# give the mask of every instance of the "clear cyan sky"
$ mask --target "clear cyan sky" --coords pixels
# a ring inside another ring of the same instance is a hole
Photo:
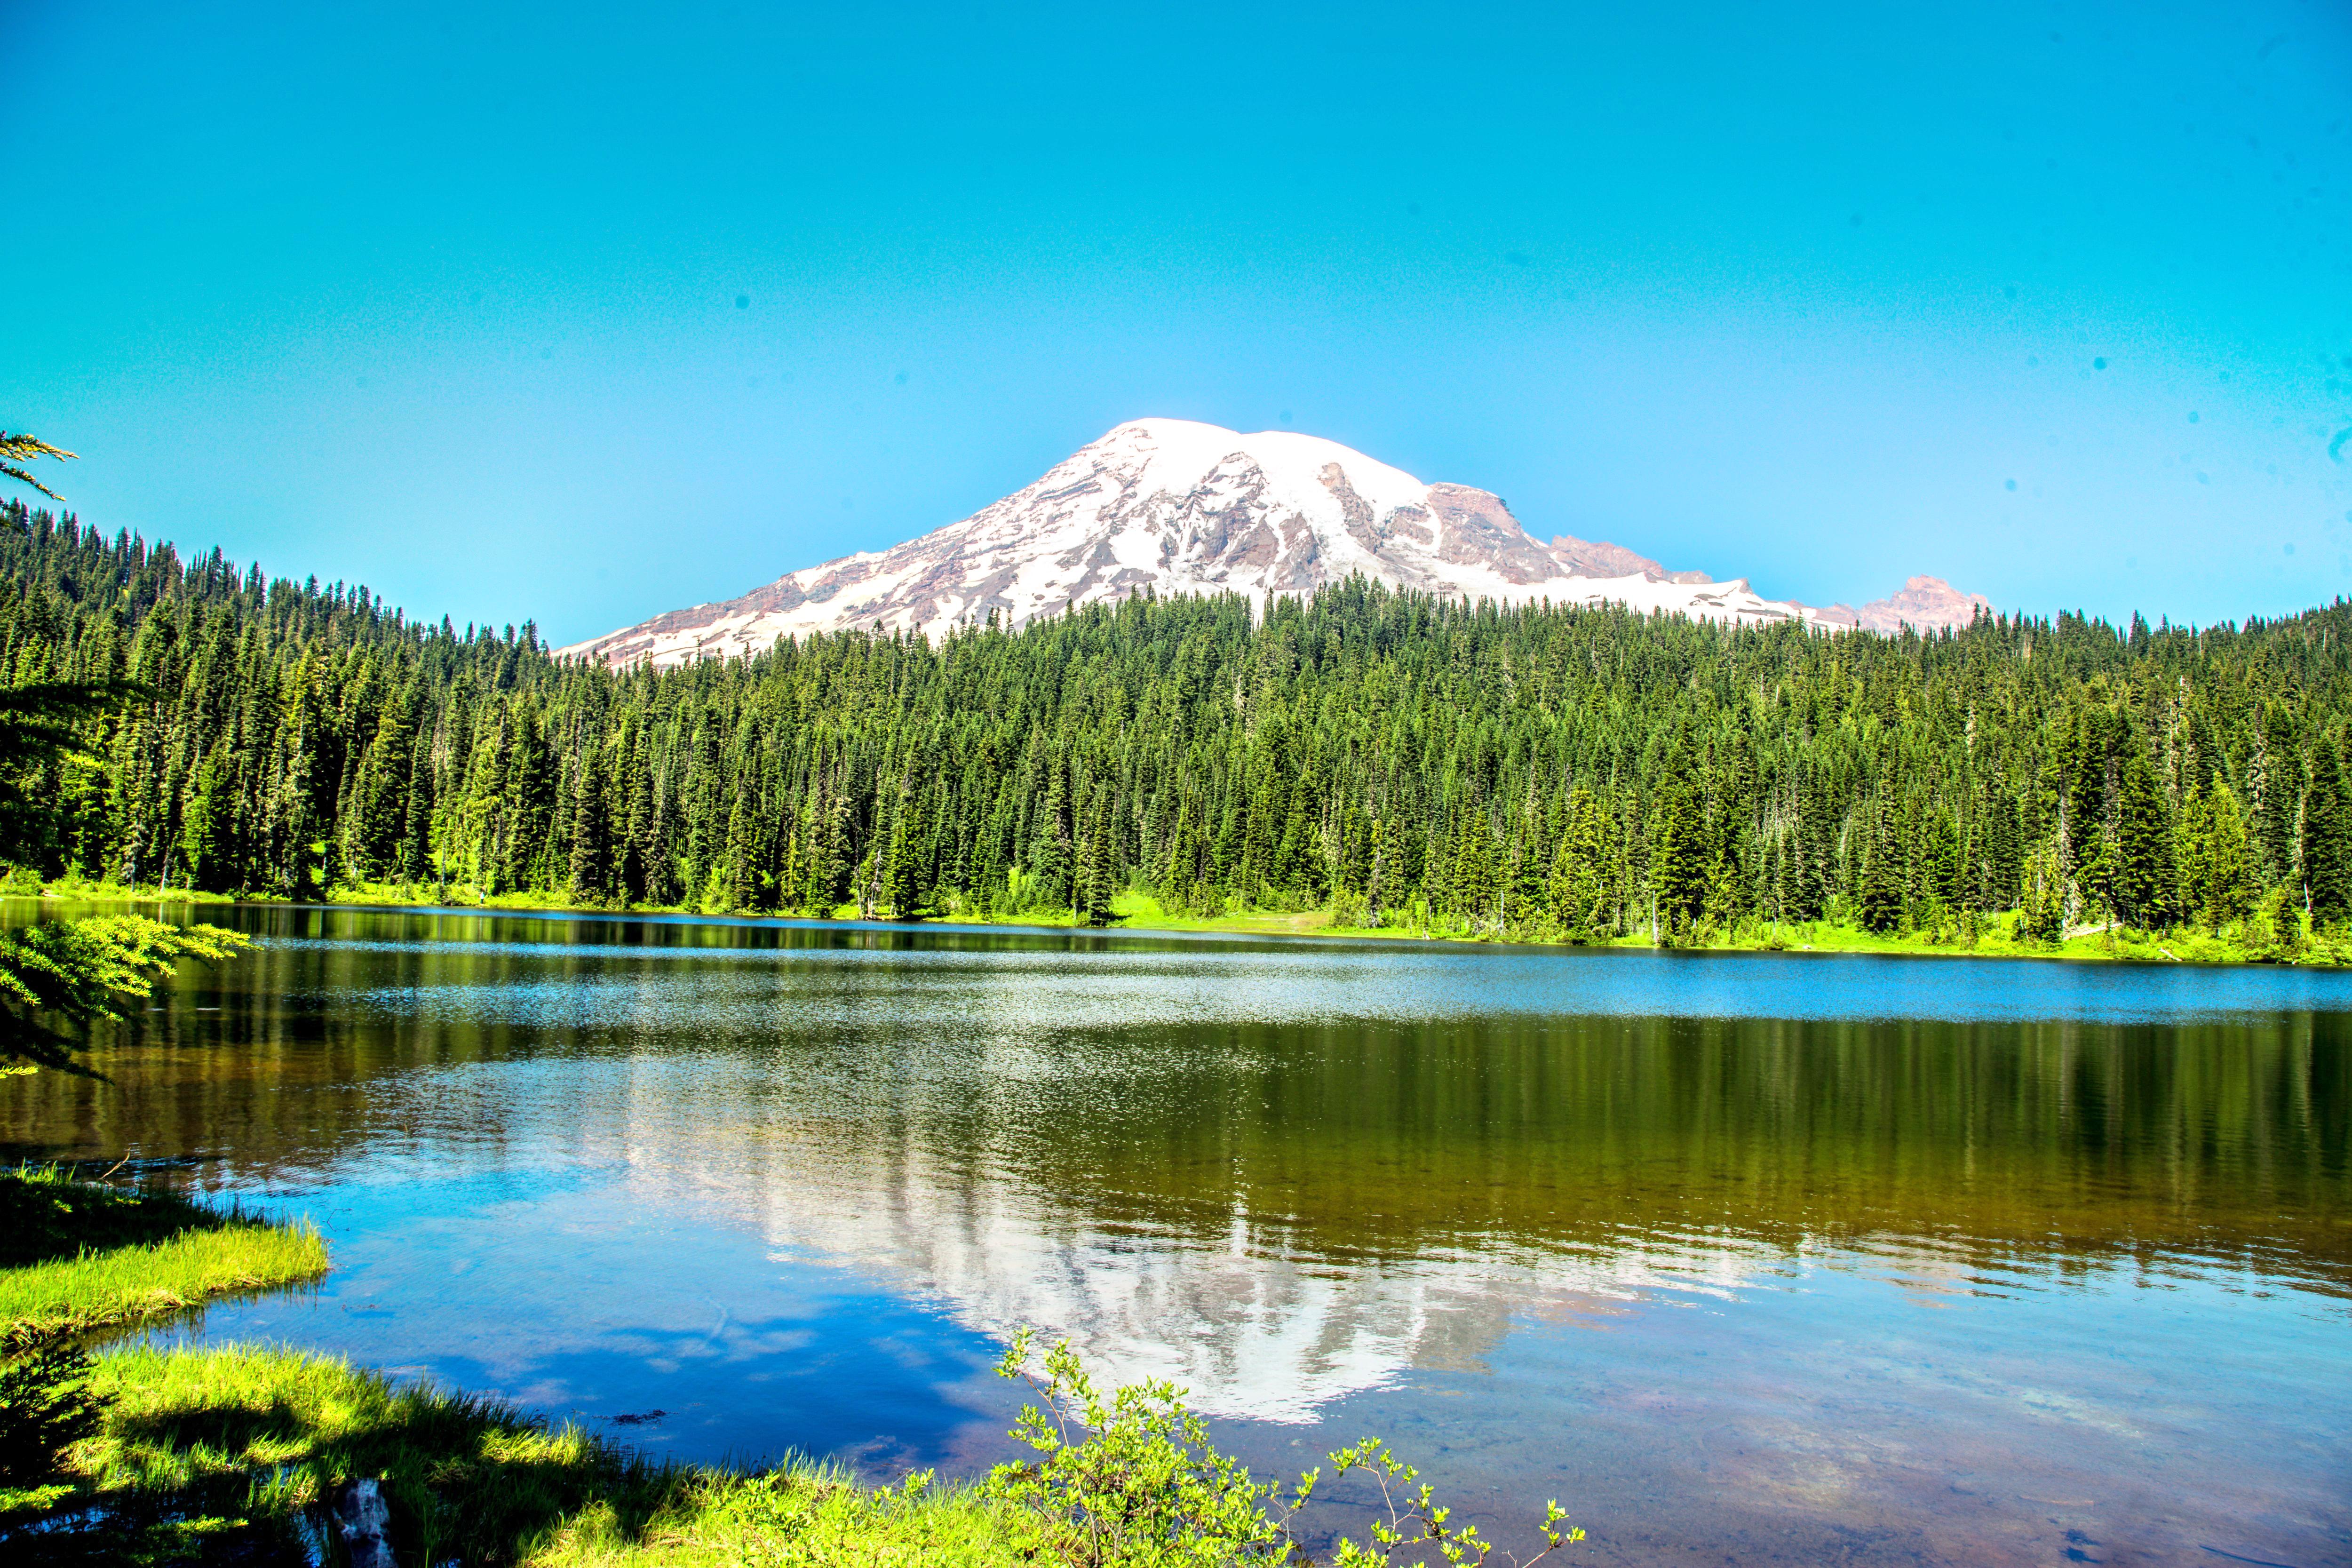
[[[2015,607],[2204,621],[2286,611],[2352,592],[2352,8],[2340,0],[1890,5],[252,5],[0,0],[0,163],[12,173],[0,270],[0,421],[80,451],[53,477],[86,520],[325,580],[363,581],[412,611],[585,636],[966,516],[1121,420],[1152,414],[1325,435],[1421,476],[1497,490],[1533,531],[1611,540],[1782,596],[1863,602],[1925,571]]]

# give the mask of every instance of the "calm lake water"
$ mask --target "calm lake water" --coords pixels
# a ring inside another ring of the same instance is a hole
[[[47,1076],[0,1080],[0,1143],[10,1156],[142,1160],[166,1179],[319,1221],[337,1265],[320,1289],[216,1308],[173,1336],[288,1342],[508,1396],[687,1458],[835,1454],[882,1478],[919,1464],[967,1475],[1005,1457],[1013,1395],[989,1367],[1013,1324],[1067,1334],[1114,1376],[1173,1376],[1252,1461],[1292,1472],[1362,1434],[1387,1436],[1487,1531],[1510,1538],[1555,1495],[1592,1536],[1570,1560],[1605,1563],[2347,1563],[2352,1547],[2352,974],[1788,955],[1713,956],[249,907],[211,916],[264,939],[252,955],[179,986],[96,1058],[111,1086]]]

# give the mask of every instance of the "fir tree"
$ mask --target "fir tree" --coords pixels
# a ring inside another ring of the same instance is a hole
[[[2172,862],[2173,831],[2143,749],[2133,742],[2123,760],[2116,799],[2111,891],[2112,908],[2126,924],[2146,929],[2158,929],[2169,921],[2168,890],[2175,881]]]
[[[2306,910],[2315,928],[2336,928],[2352,917],[2352,810],[2347,810],[2336,744],[2325,737],[2314,747],[2303,805],[2300,858]]]
[[[1895,806],[1883,791],[1871,812],[1869,838],[1857,900],[1858,920],[1864,930],[1883,934],[1901,930],[1906,915],[1902,859],[1896,835]]]
[[[1609,851],[1605,816],[1589,791],[1580,786],[1570,793],[1564,816],[1564,830],[1552,865],[1547,890],[1553,921],[1574,941],[1587,941],[1601,933],[1606,925],[1607,861]]]
[[[1662,939],[1683,940],[1703,917],[1708,889],[1708,865],[1698,806],[1687,787],[1669,785],[1656,803],[1651,861],[1652,892]]]

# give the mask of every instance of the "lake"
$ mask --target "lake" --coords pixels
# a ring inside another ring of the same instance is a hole
[[[136,1160],[158,1177],[320,1224],[337,1265],[319,1289],[221,1305],[163,1337],[281,1341],[494,1393],[681,1458],[832,1454],[882,1479],[917,1465],[968,1476],[1013,1453],[1003,1432],[1020,1399],[990,1368],[1014,1324],[1069,1336],[1112,1377],[1172,1376],[1252,1463],[1292,1473],[1360,1435],[1386,1436],[1486,1531],[1515,1542],[1554,1495],[1591,1534],[1572,1563],[2345,1563],[2352,1552],[2352,973],[1781,954],[1719,955],[252,906],[206,913],[263,945],[163,994],[93,1058],[111,1086],[51,1075],[0,1080],[0,1141],[9,1157]],[[1360,1522],[1346,1492],[1317,1526]]]

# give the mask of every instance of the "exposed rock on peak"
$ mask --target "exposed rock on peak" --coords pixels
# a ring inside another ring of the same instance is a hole
[[[790,574],[733,600],[682,609],[559,651],[614,665],[668,664],[761,651],[783,636],[852,628],[945,632],[994,619],[1007,626],[1149,588],[1157,593],[1304,593],[1359,573],[1393,586],[1475,600],[1624,605],[1727,621],[1852,620],[1756,595],[1745,580],[1717,582],[1697,572],[1672,572],[1620,546],[1557,536],[1548,547],[1530,537],[1498,495],[1466,486],[1424,482],[1329,440],[1279,430],[1247,435],[1181,419],[1141,419],[1118,426],[1023,489],[961,521],[883,552],[861,552]],[[1891,605],[1929,614],[1940,580],[1914,578],[1902,595],[1865,607],[1864,616]]]
[[[1965,628],[1980,613],[1993,615],[1993,606],[1986,595],[1961,594],[1942,578],[1916,574],[1907,579],[1904,589],[1893,595],[1865,604],[1859,611],[1841,603],[1812,611],[1815,618],[1824,625],[1864,629],[1891,635],[1899,634],[1906,626],[1922,632]]]

